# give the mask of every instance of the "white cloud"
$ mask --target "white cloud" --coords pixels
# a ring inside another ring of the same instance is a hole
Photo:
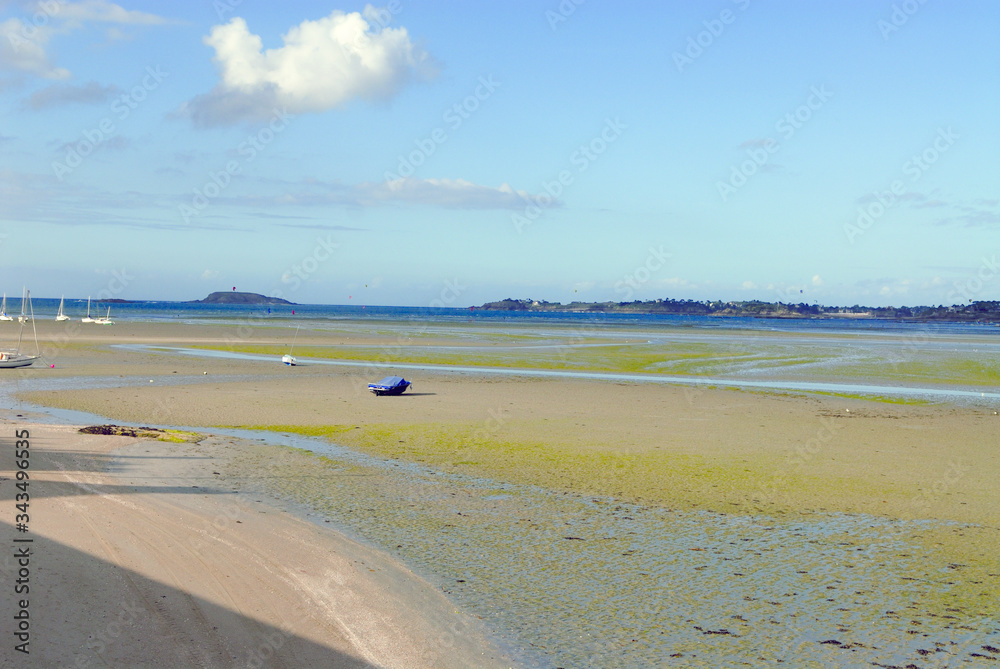
[[[497,187],[476,184],[463,179],[421,179],[410,177],[382,182],[369,182],[353,185],[307,180],[304,184],[307,188],[296,193],[290,192],[271,198],[254,197],[248,200],[259,206],[266,203],[304,206],[337,204],[360,206],[372,206],[398,204],[412,204],[455,209],[500,209],[521,210],[530,205],[546,208],[557,207],[562,204],[545,194],[535,195],[523,190],[516,190],[505,183]]]
[[[819,274],[812,276],[812,285],[817,287],[823,285],[823,281]]]
[[[73,21],[113,23],[131,25],[160,25],[172,22],[161,16],[135,10],[127,10],[116,4],[102,0],[85,0],[77,3],[61,2],[57,4],[58,10],[51,13],[55,18]]]
[[[336,10],[326,17],[313,21],[304,21],[282,36],[284,47],[264,50],[260,36],[252,34],[243,18],[235,17],[226,24],[214,26],[204,42],[215,50],[214,60],[220,69],[220,82],[213,90],[190,101],[180,111],[198,125],[211,126],[269,118],[277,106],[291,113],[318,112],[337,107],[356,98],[372,101],[390,99],[413,78],[430,78],[436,74],[436,66],[429,55],[411,42],[406,29],[374,26],[369,21],[374,10],[367,5],[365,15]]]
[[[70,71],[53,65],[44,48],[54,32],[48,26],[38,27],[23,23],[19,18],[11,18],[0,22],[0,69],[25,73],[48,79],[65,79],[70,77]]]
[[[47,45],[54,34],[66,34],[84,27],[89,23],[105,23],[131,25],[156,25],[172,23],[169,19],[149,13],[125,9],[118,5],[104,0],[86,0],[74,3],[63,0],[53,0],[49,2],[34,3],[26,12],[33,18],[27,22],[17,18],[10,18],[0,22],[0,69],[25,73],[48,79],[65,79],[71,76],[69,70],[55,66],[46,51]]]
[[[754,282],[747,280],[742,283],[741,287],[746,290],[755,290],[759,287]]]
[[[216,279],[219,275],[219,271],[215,270],[206,269],[201,275],[201,279],[208,280]]]
[[[483,186],[461,179],[419,179],[410,177],[392,180],[376,184],[364,184],[359,188],[361,199],[367,203],[390,202],[399,202],[429,205],[451,208],[484,209],[519,209],[531,204],[541,207],[553,205],[551,199],[546,195],[534,195],[522,190],[515,190],[505,183],[498,187]]]

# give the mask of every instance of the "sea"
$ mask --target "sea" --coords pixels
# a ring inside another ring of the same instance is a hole
[[[251,319],[258,324],[263,319],[274,319],[278,325],[281,321],[352,321],[361,320],[384,321],[426,321],[446,323],[515,323],[534,324],[559,323],[613,326],[650,325],[680,328],[871,334],[884,333],[890,335],[918,332],[929,335],[961,335],[982,334],[1000,337],[1000,324],[928,322],[865,318],[802,318],[796,319],[624,313],[510,311],[482,309],[478,307],[446,308],[399,306],[294,304],[286,305],[241,305],[164,301],[92,302],[90,314],[94,317],[106,315],[109,305],[112,320],[147,322],[188,322],[239,323]],[[31,298],[36,319],[55,317],[60,299]],[[65,299],[64,312],[76,321],[87,313],[87,299]],[[7,314],[20,314],[20,298],[8,298]]]

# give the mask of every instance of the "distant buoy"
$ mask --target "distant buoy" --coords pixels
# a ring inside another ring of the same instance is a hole
[[[149,381],[149,383],[153,383],[154,382],[151,378]]]
[[[51,363],[50,368],[55,368],[55,366],[56,365],[52,364]]]

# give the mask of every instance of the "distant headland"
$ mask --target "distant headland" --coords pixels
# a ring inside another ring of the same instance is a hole
[[[222,304],[253,305],[292,305],[296,304],[281,298],[271,297],[255,293],[218,291],[212,293],[202,300],[192,300],[187,303]]]
[[[753,301],[704,301],[661,299],[646,301],[618,302],[572,302],[565,304],[527,299],[507,299],[488,303],[476,308],[486,310],[550,312],[660,314],[730,317],[783,318],[861,318],[922,321],[1000,323],[1000,301],[978,301],[966,305],[898,307],[830,307],[814,304]]]

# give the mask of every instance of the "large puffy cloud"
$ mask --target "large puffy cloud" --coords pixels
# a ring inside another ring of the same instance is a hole
[[[187,103],[181,111],[197,125],[207,126],[266,119],[279,107],[291,113],[316,112],[334,108],[353,99],[382,100],[392,98],[409,80],[433,77],[437,69],[430,55],[413,44],[405,28],[383,27],[376,11],[369,4],[363,13],[335,11],[328,16],[314,21],[304,21],[283,35],[284,46],[264,51],[260,36],[251,33],[245,21],[238,17],[223,25],[216,25],[204,42],[215,50],[215,59],[220,71],[220,82],[212,91]]]

